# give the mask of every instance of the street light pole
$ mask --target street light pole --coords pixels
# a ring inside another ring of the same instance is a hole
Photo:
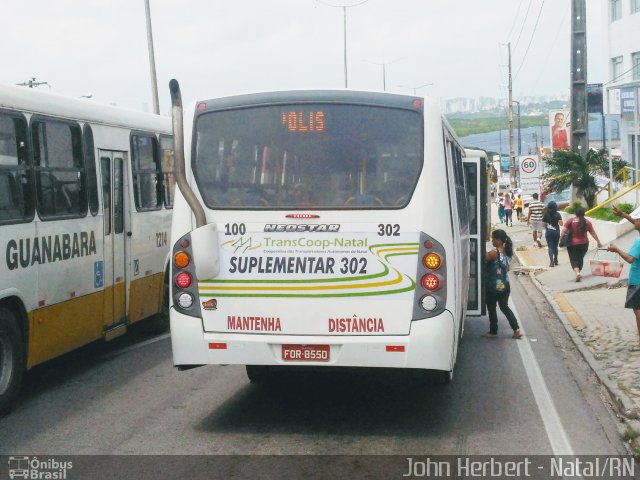
[[[152,91],[153,110],[156,115],[160,114],[159,107],[158,93],[155,62],[155,58],[153,44],[152,28],[151,24],[149,0],[145,0],[145,9],[147,33],[148,49],[150,68],[151,85]]]
[[[347,6],[342,6],[343,12],[343,33],[344,33],[343,37],[344,55],[343,54],[344,60],[344,88],[347,89],[348,87],[348,83],[347,60],[347,31],[346,10]]]
[[[412,86],[398,85],[397,87],[401,88],[405,88],[412,89],[414,95],[418,94],[417,93],[417,90],[424,87],[429,86],[435,85],[435,83],[431,82],[418,86]]]
[[[328,3],[321,0],[315,0],[318,2],[326,6],[338,8],[342,8],[343,12],[343,47],[344,69],[344,85],[345,89],[348,88],[348,82],[347,59],[347,18],[346,14],[347,8],[357,7],[365,3],[370,0],[364,0],[358,3],[351,5],[337,5]]]
[[[403,57],[392,61],[379,63],[377,62],[373,62],[365,60],[365,62],[380,66],[382,66],[382,69],[383,91],[386,91],[386,66],[397,62],[406,58],[407,57]]]

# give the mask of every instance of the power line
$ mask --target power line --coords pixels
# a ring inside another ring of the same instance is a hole
[[[624,72],[618,76],[608,82],[604,83],[604,85],[608,85],[609,84],[625,78],[629,76],[629,74],[633,72],[637,67],[638,69],[638,65],[634,65],[628,70]]]
[[[517,20],[523,0],[520,0],[519,4],[518,5],[517,11],[513,21],[512,24],[511,28],[506,38],[507,38],[507,42],[510,38],[512,33],[517,22]]]
[[[538,77],[534,83],[535,88],[538,84],[542,75],[545,71],[547,66],[549,57],[553,51],[553,47],[556,43],[563,26],[568,14],[569,10],[567,9],[561,21],[553,41],[545,59],[542,63],[542,68],[540,69],[540,73]]]
[[[517,48],[526,23],[532,2],[532,0],[529,0],[529,2],[525,16],[523,20],[522,26],[521,28],[517,39],[513,50],[515,52]]]
[[[543,9],[545,1],[546,0],[542,0],[542,1],[538,15],[529,43],[525,52],[521,63],[517,71],[516,72],[515,77],[516,79],[521,69],[524,64],[531,45],[536,32]]]

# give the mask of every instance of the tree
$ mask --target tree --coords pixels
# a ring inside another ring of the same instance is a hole
[[[608,161],[605,150],[596,151],[590,149],[584,157],[574,150],[555,150],[552,156],[546,160],[546,172],[543,178],[548,181],[548,189],[560,191],[569,188],[572,184],[576,189],[578,194],[584,198],[589,209],[593,208],[595,199],[598,189],[595,176],[599,175],[608,176]],[[618,171],[614,167],[614,174]]]

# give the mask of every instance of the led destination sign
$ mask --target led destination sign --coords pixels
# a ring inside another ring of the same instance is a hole
[[[324,132],[325,128],[325,114],[321,111],[309,112],[295,111],[281,112],[281,124],[291,132]]]

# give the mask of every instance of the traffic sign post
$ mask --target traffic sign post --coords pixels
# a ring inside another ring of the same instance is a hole
[[[538,155],[528,155],[526,156],[520,156],[519,159],[520,186],[522,190],[523,195],[530,195],[534,193],[540,194],[540,161]]]

